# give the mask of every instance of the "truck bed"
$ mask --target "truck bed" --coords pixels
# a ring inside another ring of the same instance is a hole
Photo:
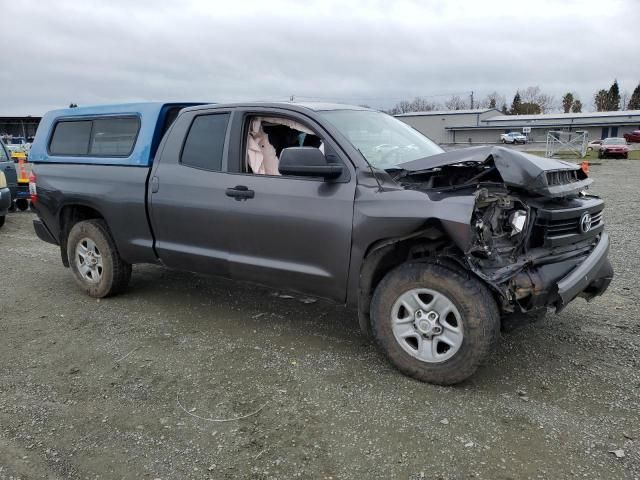
[[[147,211],[145,199],[149,167],[120,166],[55,164],[42,163],[37,166],[38,178],[38,195],[41,200],[38,205],[38,214],[55,240],[60,239],[60,220],[66,213],[56,214],[62,207],[62,192],[64,192],[64,201],[68,204],[80,205],[101,212],[110,228],[120,254],[128,263],[147,262],[156,262],[153,246],[153,238],[147,218]]]

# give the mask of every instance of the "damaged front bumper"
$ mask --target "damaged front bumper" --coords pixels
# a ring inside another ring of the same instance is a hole
[[[613,279],[613,270],[608,258],[610,242],[608,234],[603,232],[593,248],[579,255],[570,256],[566,254],[553,257],[541,257],[531,262],[510,280],[502,289],[506,294],[505,301],[509,303],[515,303],[523,310],[531,310],[544,307],[553,307],[558,312],[565,308],[567,304],[579,296],[589,300],[604,293]]]
[[[578,296],[589,300],[604,293],[613,279],[613,270],[608,258],[610,243],[608,234],[603,232],[595,239],[595,243],[569,246],[551,253],[548,249],[539,249],[519,258],[516,262],[497,270],[492,270],[491,275],[471,263],[472,270],[500,295],[503,312],[528,311],[544,308],[555,308],[557,313]]]
[[[605,292],[613,278],[613,269],[608,259],[608,255],[610,243],[608,233],[603,233],[597,245],[587,258],[557,283],[558,296],[557,309],[559,310],[565,306],[576,297],[580,295],[590,299]]]

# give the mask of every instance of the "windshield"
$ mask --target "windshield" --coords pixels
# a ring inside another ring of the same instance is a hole
[[[609,145],[624,145],[626,144],[626,140],[622,138],[607,138],[604,142],[604,144]]]
[[[362,110],[335,110],[319,112],[330,122],[359,150],[369,163],[378,168],[385,169],[393,168],[400,164],[445,152],[439,146],[411,127],[397,119],[381,112]]]

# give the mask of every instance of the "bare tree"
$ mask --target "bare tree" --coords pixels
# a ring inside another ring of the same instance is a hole
[[[456,95],[454,95],[444,102],[444,104],[447,110],[460,110],[469,108],[469,104],[463,99]]]
[[[429,111],[436,110],[437,104],[434,102],[429,101],[422,97],[415,97],[411,103],[412,111]]]
[[[537,104],[539,106],[541,113],[546,113],[552,110],[554,106],[554,96],[546,94],[542,92],[539,86],[531,86],[523,90],[521,94],[522,102],[525,103]]]
[[[541,94],[541,90],[539,86],[530,86],[523,90],[522,90],[520,94],[522,102],[532,103],[536,103],[537,98]]]
[[[628,103],[630,98],[630,94],[629,92],[625,90],[625,91],[621,93],[620,105],[621,109],[622,110],[626,110],[628,107]]]
[[[486,96],[478,105],[482,108],[499,108],[504,104],[506,104],[506,100],[504,96],[495,91]]]
[[[426,111],[430,111],[434,110],[438,108],[437,104],[429,101],[422,97],[415,97],[412,101],[404,100],[398,103],[387,111],[385,111],[389,114],[394,115],[405,113]]]

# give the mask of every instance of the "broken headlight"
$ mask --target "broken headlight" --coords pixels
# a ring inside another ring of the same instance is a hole
[[[517,210],[512,212],[509,218],[509,222],[511,226],[512,230],[511,236],[521,233],[526,225],[527,215],[526,211],[522,210]]]

